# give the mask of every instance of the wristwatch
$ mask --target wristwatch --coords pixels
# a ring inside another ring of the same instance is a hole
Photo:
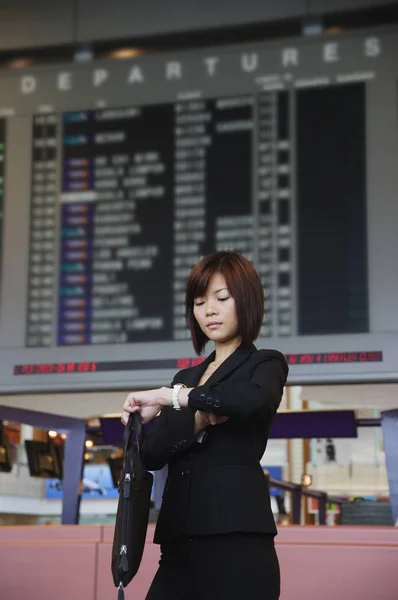
[[[185,388],[187,386],[184,384],[178,383],[173,385],[172,395],[172,399],[173,407],[176,410],[181,410],[181,407],[178,400],[178,396],[181,389],[181,388]]]

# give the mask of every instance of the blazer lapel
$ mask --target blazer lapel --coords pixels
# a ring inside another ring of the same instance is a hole
[[[192,387],[196,387],[200,379],[210,363],[214,360],[215,354],[214,350],[203,362],[196,366],[183,371],[180,377],[182,383],[184,383],[188,388]]]
[[[252,353],[257,350],[253,343],[252,345],[246,347],[240,346],[217,368],[204,385],[211,385],[219,382],[226,377],[235,369],[241,365],[248,357]]]
[[[219,382],[230,374],[229,373],[235,369],[246,360],[248,356],[256,350],[254,344],[247,346],[240,346],[218,367],[204,384],[206,386]],[[180,379],[187,387],[196,387],[200,379],[210,363],[215,359],[215,350],[204,361],[195,367],[184,371]]]

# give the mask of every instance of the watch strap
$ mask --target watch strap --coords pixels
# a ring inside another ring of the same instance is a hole
[[[181,389],[182,388],[186,387],[186,385],[184,384],[178,383],[173,385],[172,395],[172,399],[173,407],[176,410],[181,410],[181,407],[178,400],[178,396]]]

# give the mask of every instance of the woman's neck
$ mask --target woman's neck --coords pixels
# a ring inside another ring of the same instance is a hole
[[[212,364],[217,367],[233,353],[241,344],[241,338],[236,338],[227,342],[219,343],[215,343],[215,356],[214,360]]]

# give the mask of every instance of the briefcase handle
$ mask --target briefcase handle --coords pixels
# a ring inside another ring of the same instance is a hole
[[[137,412],[130,414],[128,421],[125,427],[123,439],[124,445],[124,453],[125,457],[132,444],[135,444],[135,451],[133,454],[134,470],[136,474],[138,474],[140,479],[145,477],[145,466],[143,460],[142,451],[145,439],[145,430],[142,423],[140,414]],[[131,439],[131,435],[134,430],[136,435],[133,443]]]

